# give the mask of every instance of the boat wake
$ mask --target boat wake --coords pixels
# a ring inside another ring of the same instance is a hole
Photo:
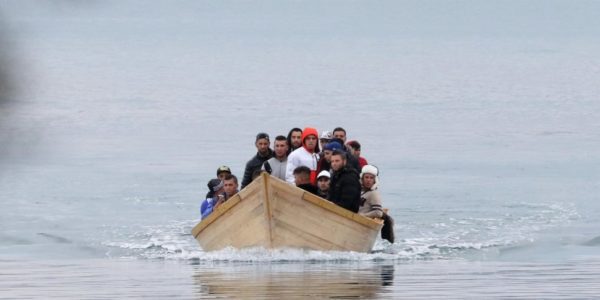
[[[403,224],[399,221],[394,229],[397,236],[405,236],[393,244],[378,238],[372,252],[366,253],[327,251],[317,251],[297,249],[272,249],[256,248],[240,249],[226,248],[218,251],[204,252],[190,233],[197,220],[171,222],[167,225],[145,227],[132,234],[113,236],[111,241],[102,244],[108,247],[107,256],[148,259],[188,260],[194,263],[231,262],[300,262],[377,261],[444,260],[492,256],[498,253],[503,249],[525,243],[533,243],[536,239],[536,234],[543,230],[562,225],[579,216],[573,206],[552,204],[521,204],[528,206],[529,214],[521,216],[506,213],[501,218],[475,218],[471,217],[449,218],[447,222],[433,222],[426,226],[422,224]]]

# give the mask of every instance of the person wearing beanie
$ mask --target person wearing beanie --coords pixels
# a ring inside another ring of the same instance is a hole
[[[359,209],[359,214],[363,215],[370,218],[380,218],[383,216],[382,203],[380,194],[378,190],[378,170],[375,166],[369,165],[365,165],[362,169],[360,176],[361,184],[362,188],[361,197],[361,203]]]
[[[206,217],[212,213],[214,209],[224,202],[224,197],[223,193],[224,189],[224,183],[219,179],[215,178],[210,180],[207,185],[209,191],[205,200],[201,204],[200,210],[202,219],[206,218]]]
[[[331,155],[335,150],[342,150],[342,145],[338,142],[336,141],[332,141],[334,142],[330,142],[325,146],[317,166],[317,173],[319,173],[325,170],[329,172],[331,167],[330,163]]]
[[[296,168],[302,166],[306,166],[311,170],[310,179],[311,184],[316,185],[316,176],[317,166],[319,158],[318,133],[315,128],[308,127],[303,130],[302,137],[302,146],[294,151],[289,155],[286,170],[286,181],[292,184],[296,183],[293,173]]]
[[[359,162],[357,158],[351,154],[349,149],[348,148],[344,143],[344,141],[338,138],[335,137],[331,139],[330,143],[332,142],[336,142],[340,144],[341,145],[341,149],[345,152],[347,162],[347,166],[353,168],[359,173],[361,169],[359,165]]]
[[[361,185],[359,179],[359,174],[357,170],[347,166],[346,156],[344,152],[336,149],[332,154],[331,159],[331,163],[332,175],[330,185],[329,196],[328,200],[338,205],[355,213],[359,211],[361,195]]]
[[[270,140],[269,135],[262,132],[256,135],[255,145],[257,149],[257,154],[248,161],[245,168],[243,179],[241,185],[242,189],[246,187],[252,180],[252,176],[255,171],[260,170],[264,162],[273,157],[273,151],[269,148]]]

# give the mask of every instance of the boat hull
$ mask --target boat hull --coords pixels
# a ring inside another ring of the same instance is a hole
[[[217,250],[227,247],[241,248],[252,247],[277,248],[297,248],[328,251],[328,250],[366,252],[370,251],[383,224],[381,220],[370,219],[347,210],[330,202],[264,173],[236,195],[231,198],[193,228],[192,233],[204,250],[209,251]]]

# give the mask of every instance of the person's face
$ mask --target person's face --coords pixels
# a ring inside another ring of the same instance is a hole
[[[371,174],[364,174],[362,180],[363,186],[364,188],[369,189],[374,185],[375,181],[375,176]]]
[[[227,195],[230,196],[236,193],[237,191],[237,185],[233,179],[229,180],[225,180],[224,183],[224,190]]]
[[[341,139],[345,144],[346,139],[346,135],[344,131],[337,131],[333,133],[334,138],[336,138]]]
[[[293,147],[296,148],[300,147],[302,144],[302,138],[301,140],[302,132],[300,131],[293,131],[291,135],[291,142]]]
[[[322,176],[322,177],[318,179],[317,184],[318,184],[318,188],[322,191],[328,191],[329,189],[330,184],[330,180],[328,177]]]
[[[345,164],[345,160],[343,159],[341,155],[332,155],[331,158],[331,166],[334,171],[338,171],[342,169],[343,168]]]
[[[329,141],[328,139],[320,139],[320,143],[321,149],[325,148],[325,147]]]
[[[288,150],[288,148],[287,141],[283,140],[284,141],[280,141],[276,140],[274,144],[274,149],[276,156],[276,157],[280,158],[285,156]]]
[[[359,155],[359,152],[350,146],[348,144],[347,147],[349,150],[350,154],[356,157],[360,156]]]
[[[225,177],[226,176],[230,173],[227,172],[221,172],[217,175],[218,179],[219,179],[223,181]]]
[[[305,184],[309,183],[310,181],[310,180],[305,174],[297,173],[299,174],[294,174],[295,182],[296,185]]]
[[[269,141],[266,139],[259,139],[256,143],[256,145],[258,152],[262,155],[266,154],[268,153],[269,145]]]
[[[324,150],[323,155],[324,153],[324,157],[327,162],[331,162],[331,158],[332,152],[331,150]]]
[[[312,150],[313,150],[316,148],[317,142],[317,137],[313,135],[309,135],[304,139],[304,143],[305,143],[307,149]]]

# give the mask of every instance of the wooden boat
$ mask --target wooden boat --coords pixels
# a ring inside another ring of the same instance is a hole
[[[193,228],[192,233],[204,250],[209,251],[218,250],[230,246],[236,248],[254,247],[275,248],[300,248],[304,249],[366,252],[370,251],[383,224],[381,220],[368,218],[347,210],[268,174],[264,173],[245,188],[218,207],[212,213]]]

